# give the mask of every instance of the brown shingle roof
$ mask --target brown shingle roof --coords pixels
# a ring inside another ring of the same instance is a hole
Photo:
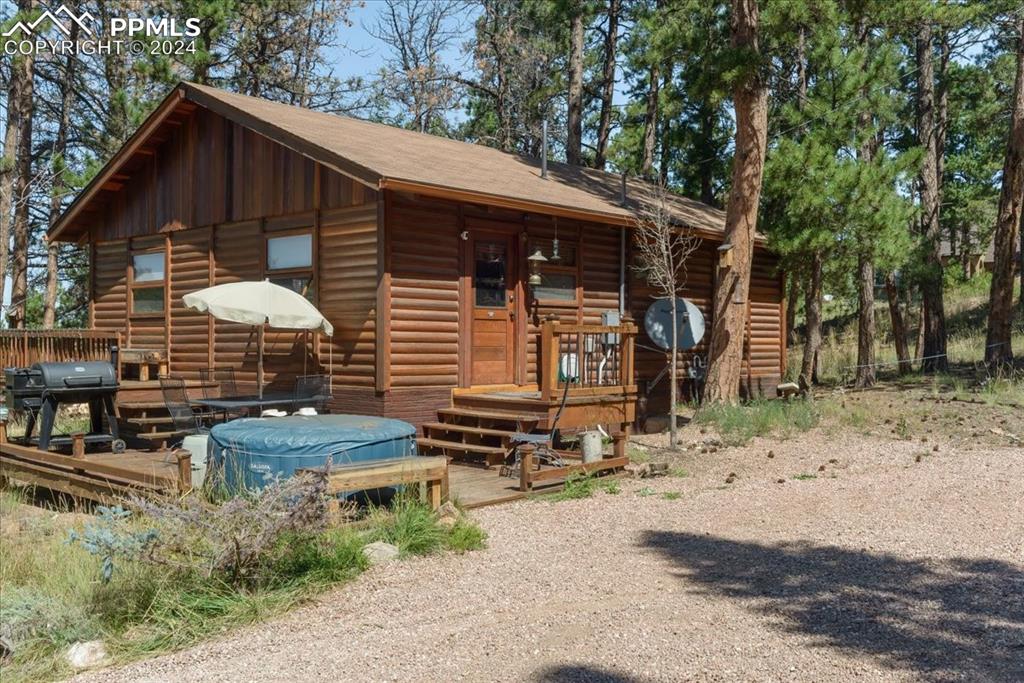
[[[633,217],[637,199],[650,190],[649,183],[634,179],[627,180],[627,207],[621,206],[621,176],[601,171],[549,162],[547,180],[540,177],[540,161],[493,148],[352,118],[306,109],[189,83],[183,85],[188,98],[215,109],[217,103],[231,110],[233,117],[246,114],[326,152],[325,162],[336,156],[349,162],[351,173],[371,183],[387,179],[498,197],[510,198],[626,219]],[[723,232],[725,212],[696,201],[671,195],[672,210],[680,224],[713,232]]]
[[[560,211],[590,219],[625,224],[632,222],[640,202],[654,189],[651,184],[635,178],[628,179],[625,206],[621,202],[621,175],[549,161],[547,180],[540,176],[540,161],[477,144],[468,143],[343,116],[307,109],[191,83],[181,83],[81,193],[53,226],[50,237],[57,238],[110,175],[116,172],[146,135],[182,99],[189,100],[375,188],[380,187],[407,187],[426,194],[456,193],[463,198],[481,203],[527,205],[536,212]],[[719,234],[724,233],[725,211],[669,193],[671,212],[678,223],[704,233]]]

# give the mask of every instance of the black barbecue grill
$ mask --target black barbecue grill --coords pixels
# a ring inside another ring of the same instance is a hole
[[[119,438],[114,403],[119,388],[114,364],[104,361],[61,363],[37,363],[30,368],[6,368],[6,402],[9,410],[27,413],[28,419],[24,440],[30,445],[36,421],[40,420],[38,442],[39,449],[46,451],[52,446],[65,446],[71,443],[71,437],[54,437],[52,433],[59,404],[88,404],[91,423],[90,433],[84,436],[86,444],[109,443],[113,452],[123,452],[126,444]],[[103,428],[104,415],[109,431],[105,432]]]

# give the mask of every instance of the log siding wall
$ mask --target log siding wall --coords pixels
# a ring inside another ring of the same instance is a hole
[[[317,372],[315,352],[319,351],[326,369],[329,350],[333,352],[335,386],[372,387],[375,368],[376,224],[377,193],[248,129],[200,108],[156,143],[151,154],[124,175],[121,189],[92,215],[91,325],[98,329],[123,331],[126,347],[161,349],[168,354],[172,374],[196,380],[202,367],[232,366],[240,383],[255,384],[257,339],[252,329],[185,309],[181,296],[210,285],[265,278],[265,239],[276,232],[307,229],[314,233],[314,298],[337,330],[331,349],[326,341],[317,349],[314,336],[290,331],[271,331],[265,337],[266,382],[288,387],[294,374]],[[130,314],[129,277],[132,252],[161,249],[165,255],[165,314],[145,316]]]

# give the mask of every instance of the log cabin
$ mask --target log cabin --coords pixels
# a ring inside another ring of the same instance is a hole
[[[49,239],[85,244],[91,256],[89,326],[118,335],[125,350],[158,353],[168,373],[195,380],[203,368],[233,366],[240,381],[255,382],[257,344],[254,330],[185,309],[182,295],[215,284],[264,278],[304,293],[333,322],[334,338],[321,340],[288,330],[268,330],[266,338],[266,382],[285,386],[298,374],[331,371],[334,411],[383,415],[408,420],[422,429],[422,448],[498,461],[491,437],[513,416],[532,418],[529,427],[545,429],[558,417],[565,428],[602,424],[624,434],[635,418],[636,393],[652,386],[652,411],[667,394],[666,359],[637,324],[654,298],[651,289],[636,274],[631,232],[646,183],[606,172],[531,159],[486,147],[236,94],[182,82],[165,99],[53,224]],[[749,395],[773,390],[784,370],[785,314],[777,260],[757,238],[752,280],[745,333],[743,385]],[[690,259],[685,293],[708,318],[724,228],[723,211],[674,195],[670,201],[674,220],[701,238],[701,247]],[[685,366],[708,351],[704,343],[681,357]],[[573,354],[582,372],[558,361]],[[539,251],[547,261],[528,260]]]

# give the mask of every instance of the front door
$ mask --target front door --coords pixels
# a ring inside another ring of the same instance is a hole
[[[509,384],[514,382],[515,277],[514,260],[514,242],[510,235],[479,233],[473,238],[472,253],[472,298],[473,312],[471,360],[471,381],[472,385]]]

